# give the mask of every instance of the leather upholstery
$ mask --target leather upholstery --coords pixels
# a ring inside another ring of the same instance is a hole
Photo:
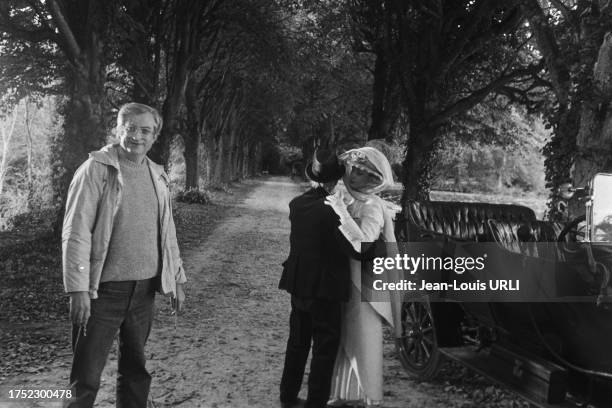
[[[491,241],[486,221],[492,219],[503,221],[516,222],[532,221],[536,219],[535,214],[530,208],[518,205],[463,202],[419,201],[409,201],[403,209],[403,217],[399,217],[396,231],[399,240],[410,241],[419,241],[435,239],[450,239],[464,241]]]
[[[556,242],[557,234],[555,230],[557,226],[553,223],[539,220],[521,222],[509,221],[501,221],[489,219],[487,223],[492,240],[498,243],[506,249],[512,252],[537,257],[542,257],[550,259],[558,259],[558,254]]]

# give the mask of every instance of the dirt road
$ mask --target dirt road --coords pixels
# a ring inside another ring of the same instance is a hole
[[[187,309],[181,317],[175,330],[166,300],[158,296],[158,313],[148,345],[148,367],[153,377],[150,407],[277,407],[278,387],[288,330],[289,295],[276,289],[282,262],[288,254],[288,202],[304,188],[285,178],[271,178],[259,183],[243,201],[234,203],[226,217],[206,239],[182,251],[183,259],[189,277]],[[465,373],[448,374],[436,383],[416,383],[403,372],[390,344],[386,346],[385,389],[385,408],[515,406],[503,402],[503,395],[495,397],[496,403],[481,403],[458,383]],[[66,355],[44,372],[31,375],[14,377],[4,387],[11,385],[32,388],[63,388],[67,382],[70,356]],[[117,357],[113,354],[104,372],[98,402],[99,407],[114,406],[114,383]],[[197,239],[197,225],[184,226],[191,229],[192,239]],[[482,383],[482,395],[489,384]],[[478,381],[471,389],[480,388]]]

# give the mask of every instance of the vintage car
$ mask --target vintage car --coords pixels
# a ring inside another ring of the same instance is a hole
[[[547,279],[537,281],[539,294],[531,300],[487,301],[470,300],[442,290],[403,294],[401,310],[402,329],[396,344],[402,364],[408,371],[422,379],[435,378],[443,358],[453,359],[518,393],[537,407],[572,407],[581,406],[612,407],[612,307],[609,280],[612,266],[612,174],[597,174],[587,188],[576,191],[584,193],[586,214],[565,224],[537,220],[533,211],[527,207],[514,205],[454,202],[416,201],[408,202],[396,221],[397,241],[437,243],[451,251],[455,248],[485,243],[494,247],[495,257],[505,263],[503,274],[513,273],[526,279],[542,275],[544,269],[550,273]],[[476,278],[468,272],[461,277],[465,281]],[[452,279],[449,275],[441,274],[439,279]]]

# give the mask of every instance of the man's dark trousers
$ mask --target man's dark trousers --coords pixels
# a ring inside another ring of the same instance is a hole
[[[308,383],[308,394],[306,408],[324,408],[329,397],[334,364],[340,341],[341,313],[341,302],[319,299],[303,299],[292,296],[290,320],[290,330],[280,388],[280,398],[282,402],[290,402],[296,400],[301,386],[307,359],[312,341],[312,358]]]
[[[109,282],[101,283],[98,292],[98,299],[91,299],[91,316],[87,324],[86,334],[79,326],[74,326],[72,339],[74,356],[70,379],[76,399],[68,406],[73,407],[92,407],[100,385],[100,378],[116,333],[119,331],[119,339],[118,372],[116,394],[116,406],[120,408],[146,408],[151,378],[145,367],[144,347],[150,333],[153,317],[155,289],[158,279],[147,279],[149,280]]]

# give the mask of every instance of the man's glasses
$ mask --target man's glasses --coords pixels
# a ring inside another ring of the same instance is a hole
[[[133,135],[139,132],[142,136],[148,137],[153,135],[153,130],[147,127],[144,127],[140,128],[136,126],[130,125],[128,126],[124,125],[123,128],[129,135]]]

